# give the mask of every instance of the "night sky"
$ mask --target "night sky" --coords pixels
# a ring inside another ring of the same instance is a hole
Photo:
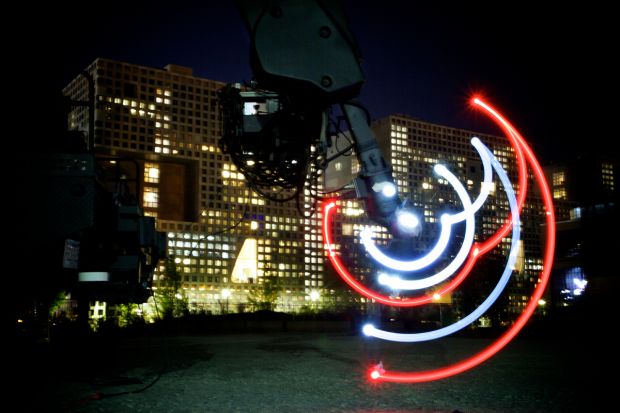
[[[499,133],[486,119],[467,108],[467,98],[478,92],[503,110],[539,153],[543,162],[560,159],[584,148],[576,142],[610,142],[614,133],[610,126],[611,114],[593,108],[598,105],[593,99],[602,93],[612,95],[614,87],[607,81],[614,69],[610,62],[612,55],[604,47],[610,43],[613,27],[605,22],[613,15],[607,10],[570,7],[541,9],[540,4],[526,1],[505,3],[501,6],[491,2],[397,1],[358,2],[346,0],[351,27],[364,56],[363,69],[367,79],[361,98],[375,119],[393,113],[404,113],[423,120],[464,128]],[[43,65],[52,69],[46,78],[40,79],[35,93],[40,96],[57,91],[98,56],[161,68],[169,62],[192,67],[195,75],[227,82],[243,82],[251,78],[248,60],[249,38],[233,3],[228,1],[189,2],[125,1],[100,2],[92,12],[82,3],[64,3],[45,6],[27,19],[35,40],[33,44],[16,48],[24,64],[36,73]],[[61,17],[52,20],[52,13]]]

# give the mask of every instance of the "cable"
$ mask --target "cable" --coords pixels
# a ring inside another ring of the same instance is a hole
[[[313,108],[318,106],[305,103],[301,105],[286,94],[277,94],[257,88],[255,84],[247,85],[249,92],[242,92],[236,88],[229,86],[218,91],[223,122],[223,133],[219,143],[222,152],[230,156],[239,173],[243,175],[247,187],[263,198],[274,202],[283,203],[295,200],[298,212],[305,218],[311,217],[317,209],[317,202],[323,199],[320,182],[329,163],[341,156],[350,156],[354,153],[355,137],[349,136],[341,130],[338,120],[334,118],[331,106],[320,112]],[[260,112],[253,117],[244,114],[244,106],[257,98],[265,100],[272,108],[267,112]],[[327,156],[328,145],[326,135],[335,136],[336,155]],[[357,102],[346,103],[362,109],[369,125],[371,121],[370,115],[366,108]],[[346,148],[340,148],[340,138],[345,138],[348,144]],[[273,110],[274,103],[279,109]]]

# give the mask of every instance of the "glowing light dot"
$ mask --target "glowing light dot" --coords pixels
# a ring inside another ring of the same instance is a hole
[[[371,324],[365,324],[362,330],[365,335],[369,336],[373,335],[372,334],[375,330],[374,326]]]
[[[441,298],[440,294],[436,293],[434,294],[433,295],[433,299],[438,300]]]
[[[390,198],[396,195],[396,187],[394,184],[390,183],[386,183],[383,187],[381,191],[384,196]]]
[[[475,248],[473,251],[473,255],[476,256],[478,255],[480,251],[479,252],[479,248]]]
[[[444,165],[440,164],[436,164],[434,168],[434,170],[437,174],[441,175],[446,174],[447,170],[447,169]]]
[[[417,216],[409,212],[404,212],[399,214],[397,219],[399,227],[406,230],[412,230],[416,228],[419,224],[419,220]]]
[[[378,277],[378,282],[383,285],[388,285],[390,282],[390,276],[384,273],[380,273]]]
[[[381,373],[379,371],[375,370],[373,370],[370,375],[371,379],[375,380],[379,378],[381,375]]]

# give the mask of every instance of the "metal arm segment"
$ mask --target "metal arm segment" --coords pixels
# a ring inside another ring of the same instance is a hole
[[[361,170],[356,182],[357,197],[365,199],[369,217],[379,224],[392,228],[395,214],[401,203],[392,175],[392,169],[387,163],[370,128],[366,111],[354,101],[359,95],[364,79],[360,65],[361,54],[349,29],[341,0],[236,0],[251,37],[250,59],[253,72],[259,88],[275,92],[280,102],[279,109],[272,115],[271,130],[262,124],[260,131],[251,131],[244,128],[249,122],[238,122],[232,126],[243,125],[241,130],[224,137],[225,153],[232,153],[236,142],[257,140],[249,132],[259,132],[258,136],[262,136],[261,149],[250,151],[262,161],[267,153],[279,154],[279,158],[293,156],[277,149],[277,145],[270,145],[269,141],[279,142],[286,138],[291,142],[296,141],[297,145],[310,147],[320,139],[313,126],[320,122],[319,114],[326,112],[332,105],[340,105],[352,135]],[[278,159],[279,164],[290,162],[301,166],[301,159]],[[238,167],[243,167],[242,162],[238,161]],[[279,127],[283,123],[291,127]]]
[[[356,155],[360,163],[361,168],[359,176],[355,181],[357,197],[366,199],[367,212],[371,219],[384,226],[390,227],[394,218],[394,214],[401,203],[392,174],[392,169],[385,160],[374,135],[368,124],[367,113],[356,103],[346,103],[341,106],[354,140]]]

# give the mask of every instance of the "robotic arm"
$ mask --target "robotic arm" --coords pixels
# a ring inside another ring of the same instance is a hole
[[[241,0],[237,3],[251,37],[250,61],[255,78],[257,89],[247,92],[229,86],[219,93],[224,114],[224,131],[221,143],[224,152],[230,154],[238,169],[242,171],[255,190],[269,197],[273,187],[302,190],[315,149],[325,147],[326,115],[332,106],[339,106],[349,128],[355,152],[361,167],[359,175],[355,180],[356,196],[366,201],[368,216],[377,223],[390,228],[395,228],[396,213],[402,203],[392,176],[392,170],[385,160],[369,125],[370,120],[366,110],[356,101],[364,81],[360,65],[361,54],[347,24],[341,1],[337,0]]]

